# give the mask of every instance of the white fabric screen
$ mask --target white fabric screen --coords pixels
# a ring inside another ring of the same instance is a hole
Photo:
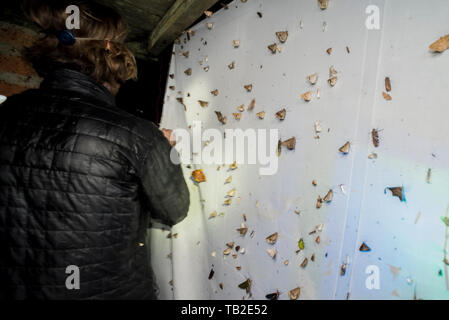
[[[177,238],[167,239],[168,231],[152,230],[153,265],[158,279],[161,299],[240,299],[247,294],[237,286],[247,278],[252,280],[252,298],[264,299],[266,294],[280,290],[280,299],[288,299],[288,290],[301,286],[301,299],[378,299],[449,298],[447,286],[447,266],[443,263],[447,228],[439,217],[445,216],[449,200],[449,164],[448,87],[449,53],[433,54],[427,50],[429,44],[448,32],[449,3],[445,0],[422,1],[418,0],[330,0],[328,9],[322,11],[315,0],[248,0],[245,4],[238,0],[194,27],[195,34],[185,44],[186,33],[175,47],[170,69],[175,79],[169,78],[167,86],[175,86],[175,91],[167,88],[161,128],[187,128],[196,120],[202,121],[203,128],[278,128],[282,141],[295,135],[297,142],[295,151],[282,150],[277,173],[271,176],[259,176],[257,165],[240,165],[235,171],[217,170],[217,165],[194,165],[183,170],[192,195],[189,216],[171,231]],[[380,30],[368,30],[365,23],[369,15],[365,10],[370,4],[379,7]],[[236,259],[222,254],[226,243],[233,241],[247,250]],[[366,268],[373,265],[379,269],[379,288],[368,289]],[[257,103],[253,111],[246,111],[238,122],[231,115],[241,103],[247,106],[254,97]],[[264,238],[278,231],[276,259],[272,260],[265,250],[272,247]],[[191,170],[202,168],[208,181],[195,186],[190,179]],[[407,202],[402,202],[383,189],[403,185]],[[315,209],[316,199],[325,195],[330,188],[335,192],[332,202]],[[392,85],[391,102],[382,97],[385,76],[390,76]],[[330,65],[338,71],[338,83],[332,88],[327,82]],[[243,238],[237,233],[244,212],[247,217],[248,232]],[[235,186],[236,194],[230,207],[223,206],[226,193]],[[370,133],[373,128],[379,129],[380,146],[374,149]],[[308,235],[321,222],[324,226],[319,245],[315,241],[316,235]],[[275,31],[289,31],[286,44],[279,44]],[[318,83],[312,87],[305,78],[316,71],[319,75]],[[347,141],[351,142],[351,152],[344,156],[337,151]],[[276,41],[283,51],[273,55],[266,47]],[[312,88],[314,98],[307,104],[299,96]],[[214,111],[221,111],[228,119],[226,126],[219,123]],[[319,139],[315,139],[314,122],[319,120],[323,129]],[[283,108],[288,111],[282,123],[273,114]],[[295,254],[300,237],[305,240],[305,250]],[[371,252],[359,252],[362,241],[369,245]],[[224,217],[208,218],[214,210],[225,213]],[[261,111],[267,112],[264,120],[258,119],[255,114]],[[345,275],[340,275],[341,264],[348,262]],[[249,94],[242,86],[251,83],[254,89]],[[202,109],[197,100],[209,101],[208,107]],[[310,260],[305,268],[299,267],[305,256]],[[378,154],[378,159],[367,159],[371,151]],[[430,183],[426,182],[427,168],[431,168]],[[239,48],[232,47],[232,40],[240,40]],[[207,280],[212,265],[215,273],[212,279]],[[191,77],[183,74],[188,67],[192,69]],[[187,112],[177,100],[182,96]],[[209,93],[219,88],[219,95],[215,97]],[[227,68],[233,60],[236,66],[232,71]],[[233,183],[223,184],[230,174]],[[210,31],[205,22],[214,23]],[[319,87],[320,100],[314,96]],[[189,51],[189,58],[180,54]],[[332,47],[330,56],[325,50]],[[314,252],[315,262],[309,259]]]

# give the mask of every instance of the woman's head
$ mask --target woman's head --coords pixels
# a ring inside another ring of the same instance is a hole
[[[106,86],[111,92],[116,93],[121,84],[130,79],[137,79],[137,68],[134,56],[124,44],[127,33],[127,24],[113,9],[90,2],[79,0],[24,0],[24,9],[29,18],[41,27],[46,36],[27,51],[38,72],[44,76],[57,65],[67,65],[90,76],[100,83]],[[71,5],[76,5],[79,9],[79,29],[71,29],[70,31],[77,39],[74,45],[63,45],[56,36],[57,31],[66,30],[66,21],[71,12],[67,13],[66,8]]]

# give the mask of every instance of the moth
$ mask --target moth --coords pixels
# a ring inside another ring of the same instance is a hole
[[[253,85],[251,84],[247,84],[249,85],[244,85],[244,89],[245,88],[247,92],[251,92],[253,87]]]
[[[319,209],[321,208],[323,200],[319,195],[316,202],[316,208]]]
[[[182,53],[183,56],[187,58],[189,57],[189,51],[186,51]]]
[[[277,50],[277,45],[276,43],[272,43],[274,44],[268,45],[268,49],[270,50],[272,54],[276,54]]]
[[[235,119],[236,120],[240,120],[242,116],[242,113],[233,113],[233,115]]]
[[[392,99],[391,95],[387,94],[389,93],[383,92],[382,91],[383,98],[388,101],[391,101]]]
[[[216,114],[219,122],[223,123],[221,124],[226,124],[227,122],[227,117],[223,116],[221,112],[217,111],[215,111]]]
[[[169,74],[169,77],[172,79],[174,79],[174,74]]]
[[[316,261],[315,260],[315,254],[312,254],[311,259],[312,262]]]
[[[243,112],[245,109],[243,104],[237,107],[238,111]]]
[[[390,92],[391,90],[391,82],[389,77],[385,77],[385,88],[387,92]]]
[[[297,300],[299,298],[300,294],[300,287],[296,287],[298,288],[295,288],[289,291],[288,293],[290,300]]]
[[[184,103],[183,98],[176,98],[177,101],[182,104],[186,112],[186,108],[187,109],[185,104]]]
[[[170,91],[171,90],[175,90],[175,86],[169,86]]]
[[[323,201],[327,202],[331,202],[333,197],[333,191],[334,190],[330,189],[323,199]]]
[[[403,191],[403,187],[387,187],[392,193],[392,195],[399,198],[401,202],[402,201],[405,201],[405,197]]]
[[[231,204],[232,200],[230,197],[229,199],[225,200],[223,204],[223,205],[228,206]]]
[[[266,249],[267,252],[272,259],[274,259],[277,253],[276,249]]]
[[[213,23],[209,22],[208,23],[207,21],[206,26],[210,31],[213,27]]]
[[[235,68],[235,61],[234,61],[232,62],[228,65],[228,68],[231,70]]]
[[[266,298],[269,300],[277,300],[279,296],[280,292],[279,294],[279,291],[275,291],[277,292],[271,293],[266,295]]]
[[[350,53],[350,49],[347,45],[346,47],[346,50],[348,54]]]
[[[277,151],[277,156],[280,157],[282,149],[282,141],[280,140],[278,140]]]
[[[317,134],[319,133],[323,130],[322,129],[321,125],[319,121],[315,121],[314,126],[316,135]]]
[[[429,46],[429,49],[434,52],[438,52],[440,53],[444,51],[449,48],[449,34],[440,38]]]
[[[305,268],[306,267],[308,263],[308,259],[306,258],[305,257],[300,266],[303,268]]]
[[[348,140],[343,146],[339,148],[339,150],[341,153],[345,154],[349,153],[350,147],[350,143]]]
[[[226,248],[223,252],[224,255],[229,255],[231,252],[231,248],[227,247],[229,248]]]
[[[276,117],[280,120],[284,120],[286,115],[286,110],[285,108],[277,112],[276,113]]]
[[[372,153],[368,155],[368,159],[377,159],[377,153]]]
[[[212,279],[214,274],[214,270],[212,269],[211,268],[208,278],[210,281]]]
[[[262,13],[261,12],[257,12],[257,15],[260,17],[258,18],[262,18]]]
[[[191,174],[191,175],[195,182],[199,183],[204,182],[206,182],[206,177],[203,172],[202,169],[197,169],[199,170],[194,170]]]
[[[232,180],[232,176],[230,176],[225,180],[225,184],[230,183]]]
[[[189,76],[191,76],[192,72],[192,70],[193,69],[189,68],[185,70],[184,73]]]
[[[204,108],[208,106],[209,102],[201,100],[198,100],[198,103],[199,101],[200,106]]]
[[[235,243],[233,242],[228,242],[230,243],[226,243],[226,246],[232,249],[233,248]]]
[[[247,294],[248,293],[250,292],[251,284],[251,280],[248,278],[247,280],[243,282],[238,285],[239,288],[244,289],[245,289]]]
[[[343,276],[345,275],[346,271],[347,264],[345,263],[344,262],[341,266],[340,271],[340,275]]]
[[[247,110],[250,111],[254,109],[256,100],[254,99],[253,98],[248,106]]]
[[[337,82],[338,79],[337,76],[334,76],[330,78],[329,77],[328,82],[331,87],[334,87]]]
[[[206,72],[208,72],[210,67],[208,66],[207,66],[202,69]]]
[[[216,211],[212,212],[209,216],[209,219],[215,218],[217,216],[217,212]]]
[[[326,51],[329,56],[332,52],[332,48],[328,48]]]
[[[359,251],[363,252],[367,252],[371,251],[371,248],[364,242],[363,242],[360,247],[359,250]]]
[[[301,93],[301,97],[304,101],[308,102],[311,101],[312,97],[312,93],[313,92],[309,91],[307,92],[306,92],[302,94]]]
[[[212,95],[217,96],[218,96],[219,92],[219,90],[217,89],[213,90],[211,92]]]
[[[295,149],[296,139],[297,138],[293,137],[289,139],[282,142],[281,145],[282,146],[284,146],[288,148],[286,149],[293,150]]]
[[[329,76],[330,78],[337,75],[338,73],[337,69],[336,71],[335,69],[332,65],[329,69]]]
[[[219,283],[219,286],[222,291],[223,289],[223,283]]]
[[[230,197],[234,197],[235,195],[236,189],[235,188],[231,189],[231,190],[227,192],[227,196]]]
[[[275,244],[277,240],[278,236],[278,235],[277,231],[276,233],[274,233],[270,235],[267,238],[266,236],[266,241],[270,244]]]
[[[234,40],[233,39],[232,44],[234,48],[238,48],[240,44],[240,40]]]
[[[276,35],[281,43],[285,43],[287,39],[288,35],[288,31],[278,31],[280,32],[276,32]]]
[[[234,170],[238,168],[236,161],[234,161],[229,167],[230,170]]]
[[[327,9],[328,5],[328,0],[318,0],[318,4],[319,4],[321,10],[323,10]]]
[[[239,235],[243,236],[247,233],[248,229],[247,227],[240,227],[242,228],[238,228],[237,231],[241,234]]]
[[[372,141],[375,148],[376,146],[376,149],[379,145],[379,139],[378,130],[376,129],[372,129],[371,133],[372,137]]]
[[[317,186],[317,181],[315,180],[313,180],[312,183],[313,186]]]
[[[266,112],[262,111],[256,114],[260,119],[264,119],[265,115],[265,113]]]
[[[312,74],[306,77],[306,80],[310,82],[310,84],[314,85],[314,83],[315,85],[318,79],[318,73],[313,73],[315,74]]]

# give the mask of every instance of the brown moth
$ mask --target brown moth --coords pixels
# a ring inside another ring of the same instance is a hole
[[[327,9],[328,5],[328,0],[318,0],[318,4],[319,4],[321,10],[323,10]]]
[[[331,87],[334,87],[337,82],[338,79],[337,76],[334,76],[330,78],[329,77],[328,82]]]
[[[268,254],[269,254],[272,259],[274,259],[277,253],[276,249],[272,248],[274,249],[271,249],[267,248],[266,250]]]
[[[274,43],[270,45],[269,44],[268,48],[271,52],[272,54],[276,54],[277,50],[277,45],[278,44]]]
[[[226,246],[232,249],[233,248],[235,243],[233,242],[228,242],[230,243],[226,243]]]
[[[280,32],[276,32],[276,35],[281,43],[285,43],[287,39],[288,35],[288,31],[278,31]]]
[[[346,47],[346,50],[348,54],[350,53],[350,49],[347,45]]]
[[[320,240],[320,236],[317,236],[317,238],[315,240],[316,243],[319,244],[320,244],[321,238]]]
[[[371,132],[373,145],[377,148],[379,145],[379,139],[378,130],[373,128]]]
[[[240,120],[242,116],[242,113],[232,113],[235,119],[236,120]]]
[[[391,82],[389,77],[385,77],[385,88],[387,92],[390,92],[391,90]]]
[[[331,202],[333,197],[333,191],[334,190],[330,189],[323,199],[323,201],[327,202]]]
[[[226,196],[229,197],[234,197],[236,192],[236,189],[235,188],[231,189],[231,190],[227,192]]]
[[[251,92],[253,87],[253,85],[251,84],[247,84],[249,85],[244,85],[244,89],[245,88],[247,92]]]
[[[228,68],[231,70],[235,68],[235,61],[234,61],[228,65]]]
[[[286,115],[286,110],[285,108],[277,112],[276,113],[276,117],[280,120],[284,120]]]
[[[217,111],[215,111],[216,114],[219,122],[223,123],[221,124],[226,124],[227,120],[227,117],[223,116],[221,112]]]
[[[192,72],[192,70],[193,69],[189,68],[185,70],[184,73],[189,76],[191,76]]]
[[[300,266],[303,268],[305,268],[306,267],[308,263],[308,259],[306,258],[304,258],[304,259]]]
[[[278,235],[277,231],[276,233],[274,233],[270,235],[267,238],[266,236],[266,241],[270,244],[275,244],[277,240],[278,236]]]
[[[240,40],[234,40],[233,39],[232,44],[234,48],[238,48],[240,44]]]
[[[286,146],[288,150],[293,150],[295,149],[296,139],[297,138],[293,137],[289,139],[282,142],[281,144],[282,146]]]
[[[241,235],[243,236],[247,233],[248,229],[247,227],[240,227],[242,228],[238,228],[237,230],[240,234]]]
[[[367,252],[372,250],[371,249],[368,245],[367,246],[365,242],[363,242],[360,247],[359,250],[359,251],[363,252]]]
[[[187,58],[189,57],[189,51],[186,51],[182,53],[183,56]]]
[[[391,101],[392,99],[391,95],[387,94],[389,93],[383,92],[382,91],[383,98],[388,101]]]
[[[199,183],[204,182],[206,182],[206,177],[203,172],[202,169],[197,169],[199,170],[196,170],[191,173],[192,177],[193,178],[195,182]]]
[[[230,198],[226,200],[225,200],[223,204],[223,205],[227,206],[231,205],[232,199]]]
[[[169,86],[170,91],[171,90],[175,90],[175,86]]]
[[[300,288],[298,287],[296,288],[295,288],[289,291],[288,293],[290,300],[297,300],[299,298],[300,294]]]
[[[310,84],[314,85],[314,83],[315,85],[318,79],[318,73],[315,73],[306,77],[306,80],[310,82]]]
[[[256,103],[255,99],[252,99],[249,105],[248,106],[247,110],[249,111],[253,110],[255,106],[255,101]]]
[[[311,101],[312,97],[312,91],[307,91],[309,92],[306,92],[302,94],[301,93],[301,97],[304,101],[308,102]]]
[[[229,169],[232,170],[234,170],[238,168],[238,166],[235,160],[230,166],[229,164]]]
[[[442,52],[449,48],[449,34],[440,38],[429,46],[429,48],[431,51],[438,52]]]
[[[328,48],[326,51],[329,56],[332,52],[332,48]]]
[[[204,14],[208,17],[212,16],[213,14],[213,12],[211,11],[206,10],[205,12],[204,10]]]
[[[251,280],[248,278],[247,280],[243,282],[238,285],[239,288],[244,289],[245,289],[247,294],[248,293],[250,292],[251,284]]]
[[[210,31],[213,27],[213,23],[209,22],[208,23],[207,21],[206,26]]]
[[[388,187],[388,188],[392,193],[392,195],[397,197],[402,201],[404,201],[405,200],[403,192],[403,188],[401,187]]]
[[[242,105],[238,106],[237,109],[238,110],[241,112],[245,111],[245,108],[243,103]]]
[[[316,207],[317,209],[321,208],[323,200],[319,195],[316,202]]]
[[[201,100],[198,100],[198,103],[199,101],[200,106],[204,108],[208,106],[209,102]]]
[[[229,255],[231,252],[231,248],[226,248],[223,252],[224,255]]]
[[[339,148],[339,151],[345,154],[349,153],[350,147],[350,143],[348,140],[343,146]]]
[[[256,114],[260,119],[264,119],[265,115],[265,113],[266,112],[262,111]]]
[[[219,92],[218,89],[214,89],[216,90],[211,91],[211,94],[215,96],[218,96]]]
[[[172,79],[174,79],[174,74],[169,74],[169,77]]]

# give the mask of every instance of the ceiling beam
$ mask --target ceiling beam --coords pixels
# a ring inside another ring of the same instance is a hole
[[[173,42],[179,34],[194,23],[203,13],[206,10],[213,6],[219,0],[177,0],[166,13],[151,33],[148,44],[148,50],[151,55],[156,56],[167,46]]]

